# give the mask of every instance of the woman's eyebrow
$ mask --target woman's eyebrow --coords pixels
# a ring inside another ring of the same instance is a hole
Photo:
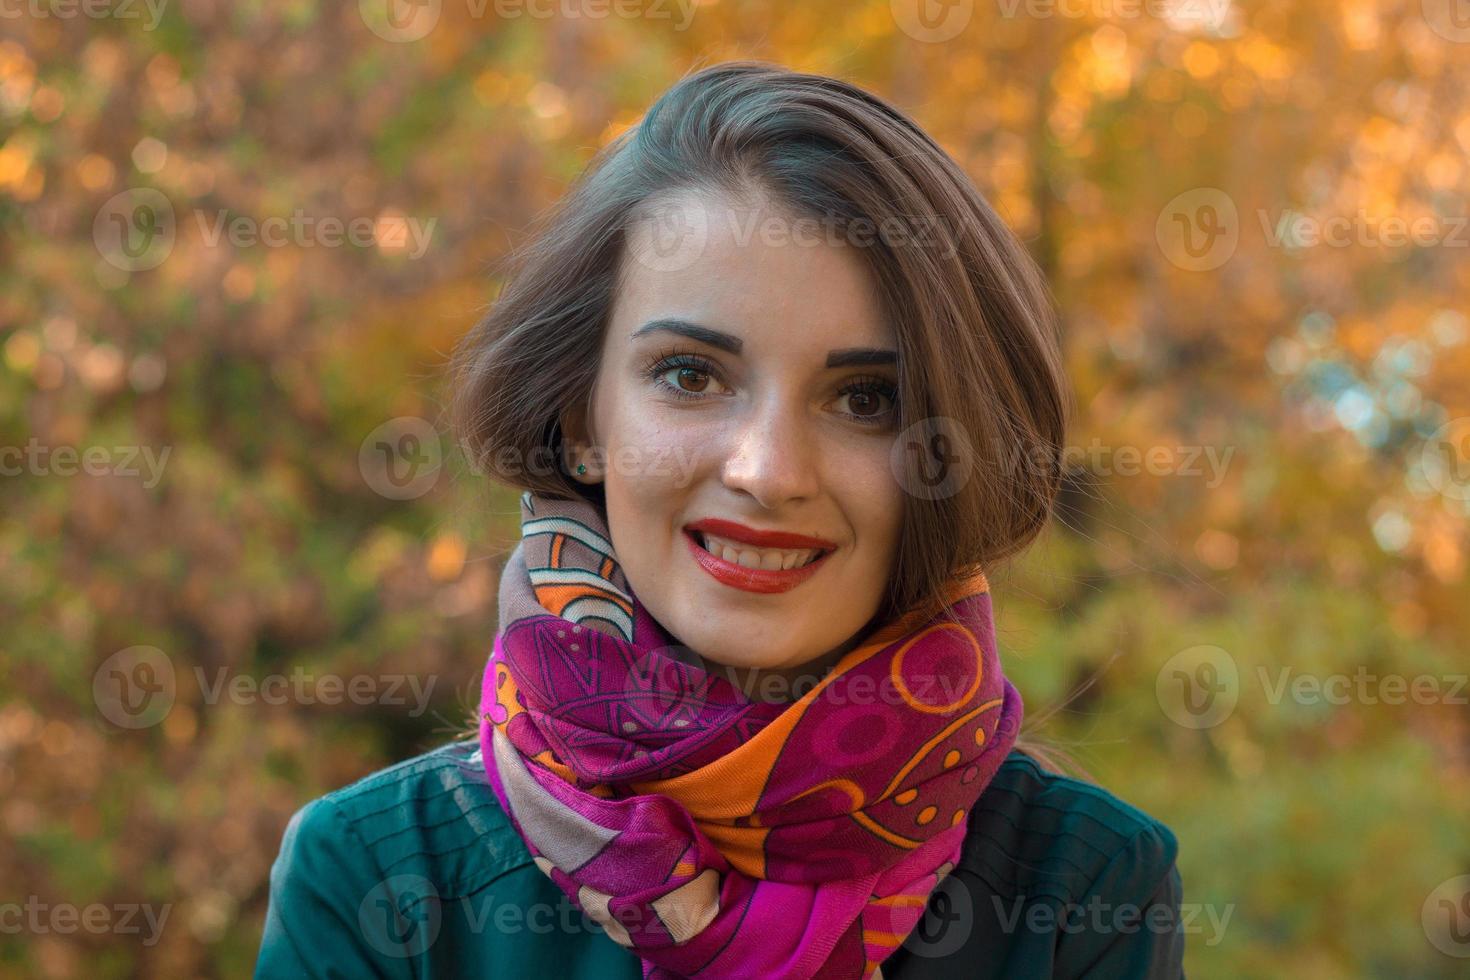
[[[744,343],[739,337],[678,318],[661,318],[648,322],[631,334],[629,339],[636,339],[647,334],[658,332],[667,332],[681,335],[738,355]]]
[[[740,337],[679,318],[659,318],[646,323],[631,334],[629,339],[635,339],[651,333],[664,332],[680,335],[738,355],[744,346]],[[889,365],[898,362],[895,350],[883,348],[845,348],[830,351],[825,362],[828,368],[859,366]]]
[[[849,348],[830,351],[826,361],[826,367],[871,366],[897,364],[897,355],[894,350],[881,348]]]

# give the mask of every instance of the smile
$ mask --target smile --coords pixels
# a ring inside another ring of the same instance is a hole
[[[768,532],[755,532],[737,525],[710,520],[683,529],[692,556],[703,569],[723,584],[746,591],[761,593],[781,593],[793,588],[810,578],[836,548],[819,539]],[[811,545],[807,547],[772,547],[768,543]],[[726,534],[717,534],[709,529],[717,523]],[[751,538],[761,538],[758,545]]]

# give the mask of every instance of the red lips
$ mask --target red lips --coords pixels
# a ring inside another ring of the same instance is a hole
[[[687,525],[686,530],[704,532],[748,544],[758,548],[775,548],[795,550],[808,548],[831,550],[837,547],[836,543],[824,539],[777,531],[761,531],[727,520],[708,518]]]
[[[692,556],[712,577],[724,584],[750,592],[770,594],[788,591],[810,578],[831,555],[836,543],[823,539],[783,532],[755,530],[736,523],[717,519],[705,519],[686,526],[685,535]],[[822,549],[824,553],[799,568],[775,570],[750,568],[728,561],[705,550],[698,542],[697,532],[704,532],[757,547],[791,549]]]

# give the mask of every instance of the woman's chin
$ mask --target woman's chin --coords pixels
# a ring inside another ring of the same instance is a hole
[[[771,630],[769,620],[756,616],[708,619],[693,628],[678,634],[683,644],[698,653],[701,658],[713,667],[727,667],[742,670],[789,670],[805,662],[792,650],[792,630]]]

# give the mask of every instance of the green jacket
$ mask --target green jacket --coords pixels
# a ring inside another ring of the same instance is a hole
[[[475,741],[456,742],[366,777],[306,805],[289,823],[271,875],[270,904],[256,971],[258,978],[538,978],[546,980],[642,980],[641,960],[609,938],[536,867],[487,784]],[[958,866],[932,895],[925,919],[881,968],[882,978],[1182,977],[1181,880],[1175,864],[1177,842],[1168,828],[1094,785],[1045,771],[1017,750],[1009,755],[971,813],[967,840]]]

